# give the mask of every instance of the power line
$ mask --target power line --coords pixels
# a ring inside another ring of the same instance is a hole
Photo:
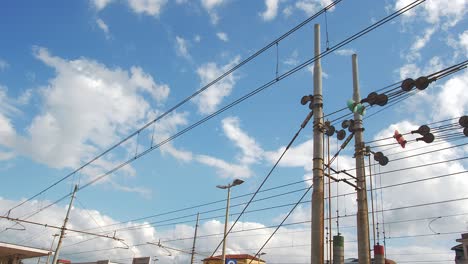
[[[233,67],[225,72],[215,79],[201,88],[191,95],[187,97],[156,118],[146,124],[142,127],[126,137],[86,163],[50,185],[38,193],[34,195],[17,205],[9,209],[8,212],[9,212],[21,206],[47,191],[66,179],[72,176],[76,173],[105,155],[142,131],[148,127],[171,113],[207,89],[223,79],[264,52],[292,34],[322,14],[342,1],[343,0],[335,0],[327,6],[294,27],[256,52]],[[277,76],[276,80],[280,80],[279,76]],[[294,71],[301,69],[307,65],[304,66]],[[288,74],[281,79],[290,75]],[[259,93],[257,92],[253,94]]]

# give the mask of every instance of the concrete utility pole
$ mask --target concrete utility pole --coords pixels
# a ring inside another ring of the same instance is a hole
[[[316,58],[314,66],[314,84],[313,107],[314,120],[313,131],[313,184],[311,226],[312,224],[311,239],[311,264],[324,264],[324,257],[323,253],[324,249],[324,200],[323,177],[323,170],[324,166],[323,155],[323,139],[322,135],[323,119],[322,77],[322,72],[320,59],[318,57],[320,53],[320,24],[315,24],[315,53]]]
[[[76,192],[79,186],[75,185],[74,189],[66,215],[61,231],[58,242],[57,246],[53,259],[52,264],[57,264],[57,262],[63,237],[65,233],[66,227],[69,217],[70,212],[72,207]]]
[[[366,186],[364,158],[365,150],[363,135],[363,128],[361,115],[358,113],[354,113],[355,147],[356,167],[357,187],[358,185],[357,196],[358,209],[357,216],[357,228],[358,250],[358,258],[359,264],[371,264],[370,259],[369,225],[368,220],[368,207]],[[356,103],[360,102],[359,84],[357,55],[353,53],[352,58],[353,86],[353,99]]]
[[[54,234],[53,236],[53,240],[51,245],[50,247],[50,251],[47,257],[47,259],[46,264],[49,264],[50,256],[52,254],[52,250],[55,240],[56,237],[60,235],[57,234]]]
[[[193,244],[191,255],[191,264],[195,263],[194,262],[195,252],[196,244],[197,232],[199,224],[199,213],[197,213],[197,216],[195,230]]]

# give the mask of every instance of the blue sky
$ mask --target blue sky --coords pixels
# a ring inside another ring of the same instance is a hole
[[[91,0],[70,2],[56,1],[39,2],[7,1],[0,11],[0,117],[0,209],[2,213],[56,181],[127,136],[327,5],[329,0],[268,0],[262,1],[196,0]],[[307,67],[135,161],[95,184],[80,191],[71,218],[71,224],[78,229],[96,228],[96,221],[102,226],[113,223],[225,199],[226,192],[214,187],[242,177],[246,183],[232,190],[234,196],[253,192],[264,178],[307,114],[307,108],[299,104],[300,97],[313,92],[311,67]],[[352,1],[346,0],[305,26],[181,107],[76,174],[12,213],[16,218],[35,211],[68,193],[74,184],[84,184],[148,148],[203,118],[276,77],[313,57],[313,23],[321,23],[322,51],[334,45],[412,1]],[[351,54],[359,54],[361,96],[408,77],[416,78],[466,60],[468,50],[467,1],[427,0],[416,8],[322,59],[325,114],[341,109],[352,95]],[[395,129],[407,132],[422,124],[461,116],[468,112],[468,98],[465,89],[468,78],[466,70],[436,82],[424,91],[366,121],[366,139],[389,137]],[[444,192],[434,182],[418,185],[422,192],[414,193],[414,185],[383,192],[386,208],[464,197],[462,175],[444,180]],[[306,179],[311,176],[312,132],[308,126],[264,187],[269,188]],[[309,244],[308,225],[292,226],[271,242],[283,250],[265,249],[268,262],[307,262],[308,246],[285,247]],[[397,260],[411,260],[419,256],[405,254],[424,251],[442,252],[433,259],[452,259],[450,248],[458,234],[431,238],[424,247],[411,239],[393,240],[387,251]],[[71,236],[65,243],[64,257],[74,260],[119,259],[134,255],[167,254],[160,250],[155,253],[146,247],[109,251],[102,255],[87,253],[75,256],[66,254],[95,248],[91,242],[72,245],[88,238]],[[148,228],[121,234],[129,245],[152,241],[193,236],[193,223]],[[26,231],[5,231],[0,236],[0,240],[45,248],[50,245],[52,231],[46,231],[28,226]],[[284,207],[245,215],[240,219],[242,228],[269,226],[279,223],[289,209]],[[388,213],[388,219],[428,217],[434,212],[451,214],[468,210],[463,202],[438,207]],[[260,247],[270,229],[254,235],[237,235],[228,250],[233,253],[253,253]],[[444,172],[466,170],[467,162],[460,161],[437,168],[425,168],[408,176],[400,174],[384,179],[383,185]],[[458,148],[393,164],[380,170],[404,167],[408,165],[466,156],[467,147]],[[64,217],[66,200],[30,219],[45,223],[59,224]],[[202,216],[202,235],[222,231],[223,214],[222,210]],[[257,203],[251,209],[255,209],[296,202],[302,193],[296,192]],[[427,224],[411,223],[406,226],[392,226],[394,235],[427,233]],[[451,226],[446,232],[466,230],[466,216],[446,219],[440,226]],[[220,240],[220,236],[200,241],[200,253],[209,254]],[[298,221],[310,220],[310,206],[304,203],[292,217]],[[163,263],[186,263],[188,256],[173,252],[173,256],[159,257]],[[308,187],[307,182],[263,193],[263,197]],[[347,150],[339,160],[340,169],[353,168],[352,152]],[[223,208],[223,202],[199,209],[195,208],[172,216],[195,215],[197,211]],[[355,210],[354,197],[346,196],[341,204],[348,214]],[[167,244],[179,248],[190,248],[191,240]],[[346,257],[355,257],[355,242],[350,243]],[[355,229],[351,228],[344,233],[351,241],[355,240]],[[103,240],[99,248],[114,247],[116,242]],[[248,196],[233,200],[233,204],[247,201]],[[172,218],[166,216],[147,220],[151,222]],[[2,230],[12,224],[1,219]],[[290,258],[286,251],[294,253],[299,260]],[[340,184],[341,192],[352,190]],[[332,139],[332,150],[336,149],[336,140]],[[232,209],[234,213],[241,211],[239,206]],[[352,227],[354,219],[345,220]],[[449,147],[458,143],[446,142]]]

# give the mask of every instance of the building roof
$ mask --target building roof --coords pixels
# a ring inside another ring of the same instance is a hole
[[[226,259],[248,259],[265,262],[265,261],[261,259],[248,254],[227,254],[226,257]],[[203,259],[203,261],[213,260],[217,260],[222,259],[222,256],[220,255],[218,256],[214,256]]]
[[[29,247],[1,242],[0,243],[0,257],[4,257],[9,256],[16,255],[21,259],[33,258],[37,257],[46,256],[50,253],[48,252],[50,251],[41,249]]]

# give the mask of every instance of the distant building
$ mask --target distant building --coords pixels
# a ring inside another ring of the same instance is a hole
[[[23,246],[11,244],[0,242],[0,264],[17,264],[21,263],[21,260],[25,259],[41,257],[49,255],[50,251],[41,249]]]
[[[149,264],[150,262],[150,257],[140,257],[138,258],[133,258],[132,263],[133,264]],[[99,261],[91,262],[81,262],[79,263],[73,262],[73,264],[118,264],[109,260],[97,260]],[[0,264],[2,264],[1,262]]]
[[[263,264],[267,263],[263,260],[254,256],[246,254],[228,254],[230,255],[226,255],[226,264],[250,264],[248,263],[255,264]],[[203,264],[223,264],[222,261],[222,256],[212,256],[214,257],[210,257],[203,259]]]
[[[456,241],[462,243],[458,245],[451,248],[455,251],[455,263],[458,264],[468,264],[468,233],[463,233],[461,239],[457,239]]]
[[[358,264],[358,259],[356,258],[349,258],[344,260],[344,264]],[[388,259],[386,259],[385,262],[385,264],[396,264],[396,262],[392,260]],[[374,259],[371,259],[371,263],[373,264],[374,263]]]

